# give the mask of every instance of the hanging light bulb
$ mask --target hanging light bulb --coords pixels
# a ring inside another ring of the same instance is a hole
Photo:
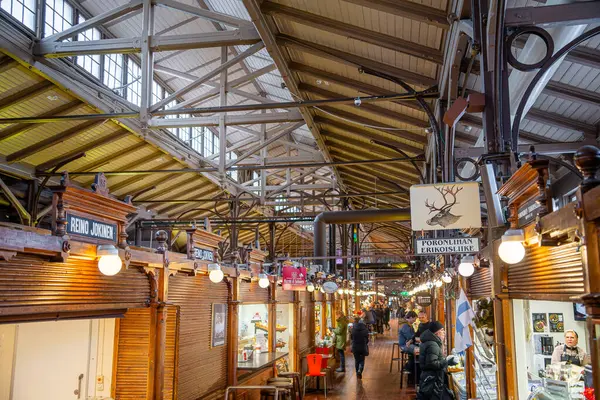
[[[219,264],[215,263],[210,263],[212,264],[208,264],[209,278],[213,283],[218,283],[222,281],[224,277],[224,274]]]
[[[261,288],[265,288],[269,287],[269,281],[268,277],[265,273],[261,273],[258,275],[258,279],[259,277],[258,283]]]
[[[325,293],[325,291],[323,287],[321,285],[320,290],[321,293]]]
[[[461,263],[459,265],[458,270],[459,274],[463,276],[464,277],[470,277],[474,272],[474,257],[472,256],[465,256],[461,259]]]
[[[122,261],[119,256],[118,250],[115,246],[111,245],[98,245],[97,250],[97,256],[99,257],[98,264],[98,268],[100,272],[104,275],[109,276],[113,276],[117,274],[121,270],[122,266]]]
[[[499,247],[498,253],[503,262],[510,264],[515,264],[523,260],[525,253],[525,248],[523,245],[524,237],[524,233],[522,229],[509,229],[502,235],[502,242]]]
[[[443,283],[442,281],[438,279],[439,280],[436,280],[434,284],[436,288],[438,288],[442,287]]]
[[[308,282],[306,286],[306,290],[309,292],[314,292],[315,288],[313,283],[312,282]]]
[[[447,273],[444,273],[441,278],[441,280],[445,283],[450,283],[452,280],[451,276]]]
[[[343,288],[339,288],[337,292],[338,292],[339,295],[343,295],[344,294],[344,290]]]
[[[429,289],[433,288],[434,284],[430,281],[429,280],[426,284],[426,288]]]

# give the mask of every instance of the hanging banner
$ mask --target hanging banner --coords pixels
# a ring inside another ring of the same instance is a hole
[[[443,238],[421,239],[416,239],[415,244],[415,254],[420,255],[456,254],[474,254],[480,252],[480,239],[471,237],[464,237],[460,238]]]
[[[479,186],[478,182],[464,182],[462,183],[445,183],[426,185],[413,185],[410,189],[411,221],[412,231],[431,230],[481,228],[481,219]]]
[[[282,286],[283,290],[291,290],[302,291],[306,290],[306,268],[304,267],[297,268],[292,266],[282,266],[282,275],[283,281]]]

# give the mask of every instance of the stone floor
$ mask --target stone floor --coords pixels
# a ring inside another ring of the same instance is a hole
[[[392,329],[377,337],[374,344],[370,344],[370,355],[366,359],[362,380],[357,380],[354,365],[353,353],[347,352],[346,359],[346,374],[335,373],[335,389],[328,391],[327,399],[370,400],[382,400],[401,399],[412,400],[416,398],[414,387],[400,389],[400,375],[395,367],[392,373],[389,372],[390,358],[392,345],[397,339],[397,325],[395,320],[391,324]],[[305,399],[310,400],[325,399],[324,393],[307,393]]]

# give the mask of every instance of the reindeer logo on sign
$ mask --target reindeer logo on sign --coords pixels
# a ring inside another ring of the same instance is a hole
[[[451,213],[453,206],[457,204],[457,195],[463,188],[457,188],[454,186],[443,186],[441,187],[433,187],[443,196],[444,204],[440,207],[436,207],[436,200],[431,204],[429,203],[429,199],[426,199],[425,206],[430,210],[429,214],[436,212],[436,214],[426,221],[428,225],[432,226],[439,225],[445,228],[445,227],[455,223],[462,217],[459,215],[455,215]]]

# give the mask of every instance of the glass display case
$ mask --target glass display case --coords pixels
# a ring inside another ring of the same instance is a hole
[[[293,327],[293,304],[277,304],[276,309],[277,314],[276,319],[276,352],[282,352],[289,353],[293,346],[293,333],[291,328]]]
[[[268,309],[266,304],[251,304],[247,305],[239,305],[239,312],[238,339],[238,359],[241,363],[252,359],[255,353],[268,352]]]
[[[333,318],[334,320],[333,314],[333,310],[332,305],[329,301],[326,305],[326,327],[329,328],[334,326],[333,323]]]
[[[315,303],[314,308],[314,324],[315,330],[314,334],[317,341],[321,339],[322,331],[321,333],[322,323],[322,309],[321,304],[317,303]]]

